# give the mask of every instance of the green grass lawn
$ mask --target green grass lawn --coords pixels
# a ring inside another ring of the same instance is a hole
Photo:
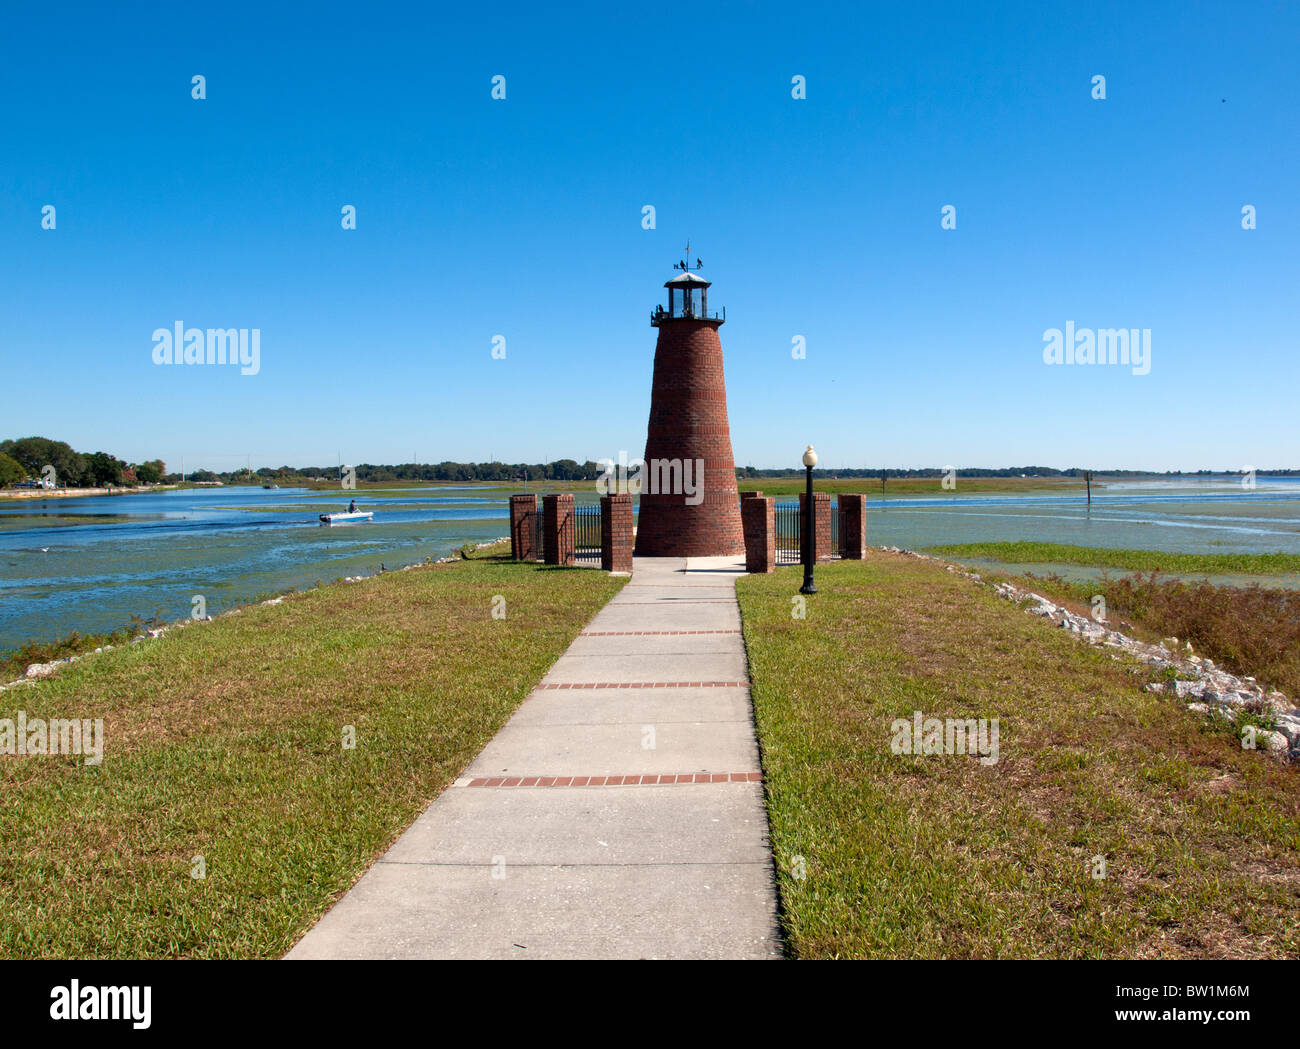
[[[1126,667],[935,563],[872,551],[866,561],[820,566],[805,620],[791,617],[799,568],[738,582],[788,950],[798,958],[935,957],[1295,957],[1300,955],[1300,770],[1243,748],[1230,730],[1143,689],[1150,672]],[[927,717],[999,718],[999,761],[987,766],[970,756],[892,754],[891,722],[919,710]],[[1092,878],[1097,856],[1105,857],[1105,878]]]
[[[1039,542],[988,542],[932,547],[927,551],[960,561],[968,559],[987,560],[1021,564],[1052,563],[1102,567],[1140,572],[1273,574],[1300,571],[1300,555],[1275,553],[1269,554],[1197,554],[1144,550],[1098,548]]]
[[[77,757],[0,757],[0,956],[28,958],[276,957],[282,953],[470,762],[590,618],[623,584],[603,573],[481,559],[326,587],[74,663],[44,682],[0,693],[0,717],[104,718],[107,743],[102,764],[88,767]],[[490,616],[494,596],[505,597],[506,619]],[[355,727],[355,750],[342,747],[345,726]],[[190,876],[197,856],[207,865],[204,880]]]

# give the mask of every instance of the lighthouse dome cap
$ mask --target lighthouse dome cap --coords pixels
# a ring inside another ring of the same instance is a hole
[[[711,282],[706,280],[693,272],[685,272],[665,282],[665,287],[693,286],[711,286]]]

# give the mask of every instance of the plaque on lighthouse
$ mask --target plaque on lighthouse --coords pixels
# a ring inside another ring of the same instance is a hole
[[[692,265],[688,256],[673,266],[679,273],[665,283],[669,304],[655,308],[650,324],[658,330],[635,552],[638,557],[743,556],[744,542],[729,424],[719,329],[726,317],[708,309],[709,281],[700,276],[701,260]]]

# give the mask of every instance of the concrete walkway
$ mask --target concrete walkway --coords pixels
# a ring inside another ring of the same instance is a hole
[[[287,956],[298,958],[764,958],[779,956],[775,889],[735,585],[744,563],[733,558],[636,559],[632,581],[597,615],[483,752]]]

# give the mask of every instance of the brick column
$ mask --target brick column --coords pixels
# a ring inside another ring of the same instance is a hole
[[[740,493],[740,497],[743,505],[743,501],[750,498],[762,498],[763,494],[761,491],[748,491]]]
[[[866,546],[866,496],[862,494],[840,494],[838,498],[841,515],[840,527],[841,531],[841,545],[843,549],[843,557],[847,559],[863,559]]]
[[[741,507],[746,556],[746,571],[752,573],[772,572],[775,568],[775,540],[774,499],[758,497],[742,498]]]
[[[543,525],[544,533],[543,544],[546,564],[571,565],[575,564],[575,533],[574,496],[570,493],[558,494],[548,494],[543,497]]]
[[[537,561],[536,508],[536,494],[515,494],[510,497],[510,529],[512,556],[515,561]]]
[[[631,572],[633,568],[633,500],[631,495],[625,493],[602,497],[601,502],[601,566],[603,570],[614,572]]]
[[[830,515],[830,494],[823,492],[814,492],[814,544],[813,549],[814,563],[830,562],[832,556],[830,538],[831,534]],[[801,530],[805,517],[806,492],[799,495],[799,510],[801,517]]]

